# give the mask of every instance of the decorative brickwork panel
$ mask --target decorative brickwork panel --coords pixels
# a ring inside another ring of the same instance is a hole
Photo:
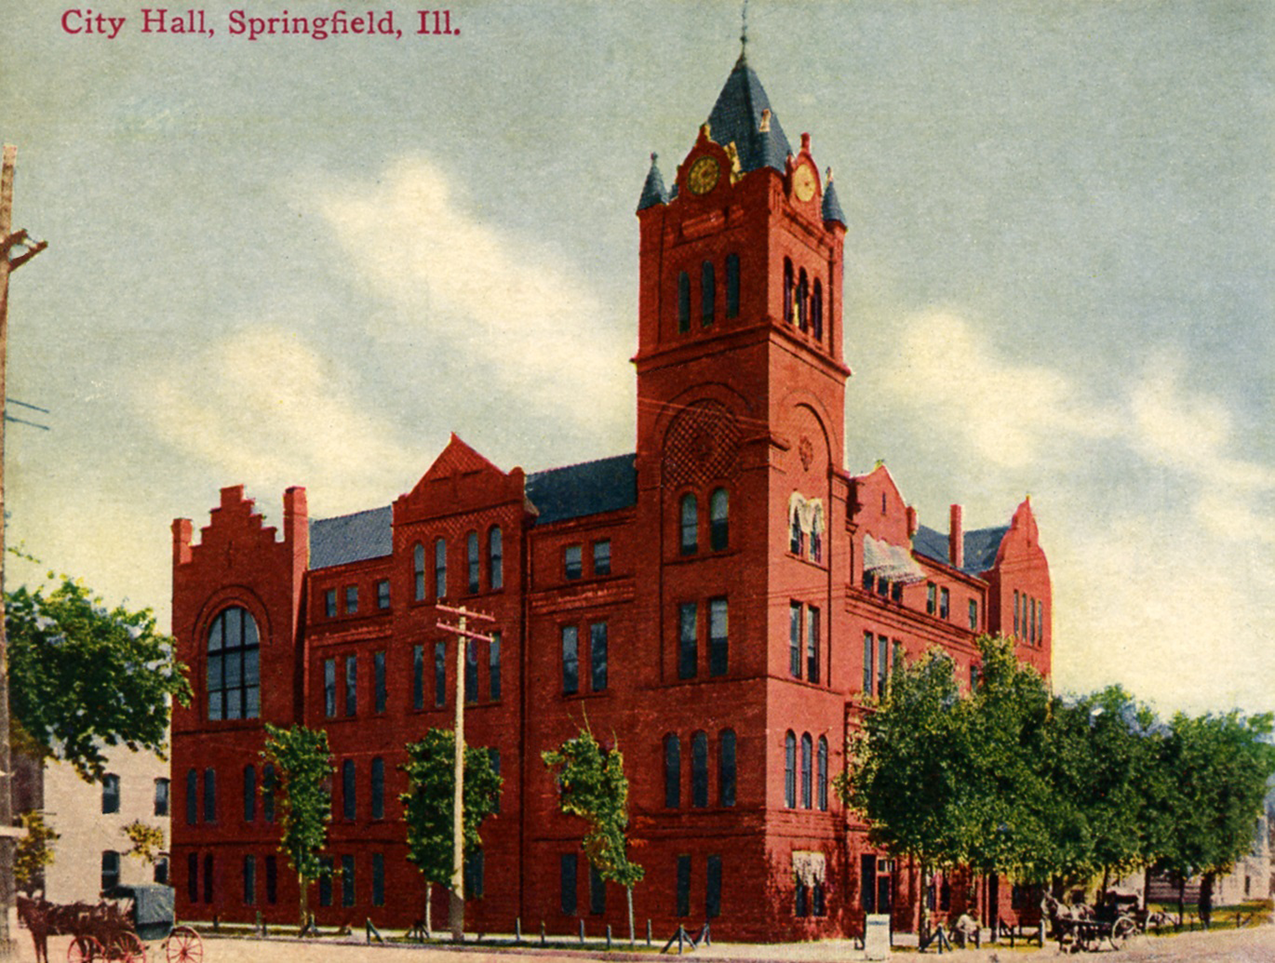
[[[715,479],[728,478],[734,475],[738,461],[740,430],[735,416],[725,405],[708,399],[690,406],[675,418],[666,435],[662,463],[662,481],[666,488],[700,484]]]

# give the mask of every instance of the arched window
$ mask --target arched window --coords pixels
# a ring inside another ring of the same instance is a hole
[[[794,285],[793,266],[790,259],[785,258],[784,263],[783,296],[783,320],[788,323],[792,323],[794,319]]]
[[[800,556],[804,554],[805,544],[804,532],[801,525],[799,508],[795,505],[791,510],[790,537],[790,553]]]
[[[262,786],[263,818],[266,823],[273,823],[275,819],[275,795],[276,783],[275,770],[273,764],[267,763],[263,768]]]
[[[501,528],[497,526],[491,529],[489,533],[488,555],[490,588],[495,591],[503,588],[503,537]]]
[[[665,800],[665,807],[670,808],[678,808],[680,804],[680,742],[677,735],[670,733],[664,737]]]
[[[356,816],[356,774],[354,761],[346,758],[342,765],[342,810],[343,818],[347,820],[354,820]]]
[[[702,326],[707,327],[713,323],[715,312],[715,296],[716,286],[714,265],[709,261],[704,261],[701,268],[701,320]]]
[[[817,746],[817,805],[819,810],[827,812],[828,806],[828,744],[826,736],[820,736]]]
[[[426,596],[425,549],[422,543],[416,543],[413,548],[414,599],[422,602]]]
[[[371,774],[370,778],[371,818],[381,820],[384,816],[384,784],[385,778],[384,761],[382,757],[374,757],[371,764]]]
[[[256,622],[248,611],[238,606],[232,606],[219,613],[210,625],[207,641],[206,688],[209,720],[257,718],[259,714],[259,638]]]
[[[811,328],[814,339],[822,341],[823,336],[823,293],[821,281],[816,278],[813,285],[813,292],[810,311],[811,319]]]
[[[727,254],[726,263],[726,318],[734,318],[739,315],[740,307],[740,260],[738,254]]]
[[[680,548],[682,556],[696,554],[698,549],[698,509],[696,497],[692,494],[685,494],[680,501]]]
[[[480,564],[479,541],[477,533],[471,531],[467,536],[466,541],[468,588],[469,594],[476,594],[481,590],[480,575]]]
[[[804,332],[808,330],[808,279],[804,267],[800,272],[796,292],[796,305],[797,323],[800,330]]]
[[[691,298],[690,280],[687,272],[680,272],[678,280],[678,288],[677,292],[678,300],[678,331],[682,333],[688,332],[690,328]]]
[[[692,806],[702,808],[708,806],[708,753],[707,734],[701,730],[692,734]]]
[[[736,801],[736,735],[732,729],[724,729],[719,735],[718,765],[719,805],[726,807],[734,806]]]
[[[208,768],[204,770],[203,813],[204,822],[216,822],[216,774],[214,769]]]
[[[196,825],[198,821],[198,775],[196,769],[190,768],[187,773],[185,785],[185,801],[186,821],[187,825]]]
[[[717,488],[710,495],[710,548],[714,551],[723,550],[728,547],[729,537],[729,497],[726,488]]]
[[[796,808],[796,738],[794,732],[790,730],[786,733],[785,742],[785,807],[790,808]]]
[[[243,775],[243,817],[246,822],[252,822],[255,818],[256,788],[256,771],[254,765],[249,765],[244,768]]]
[[[808,733],[804,733],[801,738],[801,802],[802,808],[810,809],[812,805],[812,739]]]
[[[447,575],[446,542],[443,538],[437,538],[434,544],[434,562],[435,596],[437,600],[443,600],[447,595]]]

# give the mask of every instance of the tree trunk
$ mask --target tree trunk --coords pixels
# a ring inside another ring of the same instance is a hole
[[[633,890],[632,883],[626,887],[626,898],[630,940],[631,947],[634,947],[636,942],[634,913],[633,904]]]
[[[308,920],[308,881],[300,874],[298,874],[299,894],[299,909],[300,921],[299,926],[302,936]]]
[[[929,868],[927,861],[923,860],[920,863],[920,892],[918,926],[918,938],[924,938],[927,934],[927,916],[929,892],[928,887]]]
[[[1198,910],[1203,926],[1206,930],[1210,928],[1214,885],[1216,873],[1206,872],[1203,876],[1201,882]]]
[[[424,921],[425,935],[432,938],[432,883],[427,881],[425,885],[425,902]]]
[[[1184,896],[1186,881],[1185,873],[1178,876],[1178,927],[1182,927],[1184,915],[1184,905],[1185,901]]]

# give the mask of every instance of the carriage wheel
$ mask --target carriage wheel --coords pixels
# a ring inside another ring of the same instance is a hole
[[[68,963],[89,963],[93,961],[106,959],[106,953],[100,942],[92,936],[83,935],[74,937],[68,947],[67,956]]]
[[[119,960],[123,963],[147,963],[147,953],[146,948],[137,935],[132,932],[124,932],[113,939],[109,951],[109,959],[114,960]]]
[[[198,934],[193,928],[186,926],[178,926],[173,929],[164,944],[165,956],[168,963],[200,963],[203,955],[202,948],[202,941]]]
[[[1112,930],[1111,941],[1114,948],[1120,950],[1127,942],[1138,934],[1138,929],[1135,921],[1130,916],[1122,916],[1115,923]]]

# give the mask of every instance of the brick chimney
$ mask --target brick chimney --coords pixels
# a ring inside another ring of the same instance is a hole
[[[907,506],[906,511],[907,531],[909,539],[914,537],[919,529],[917,510],[911,506]]]
[[[964,563],[963,540],[962,506],[954,503],[950,508],[949,557],[950,564],[957,569],[963,568]]]

